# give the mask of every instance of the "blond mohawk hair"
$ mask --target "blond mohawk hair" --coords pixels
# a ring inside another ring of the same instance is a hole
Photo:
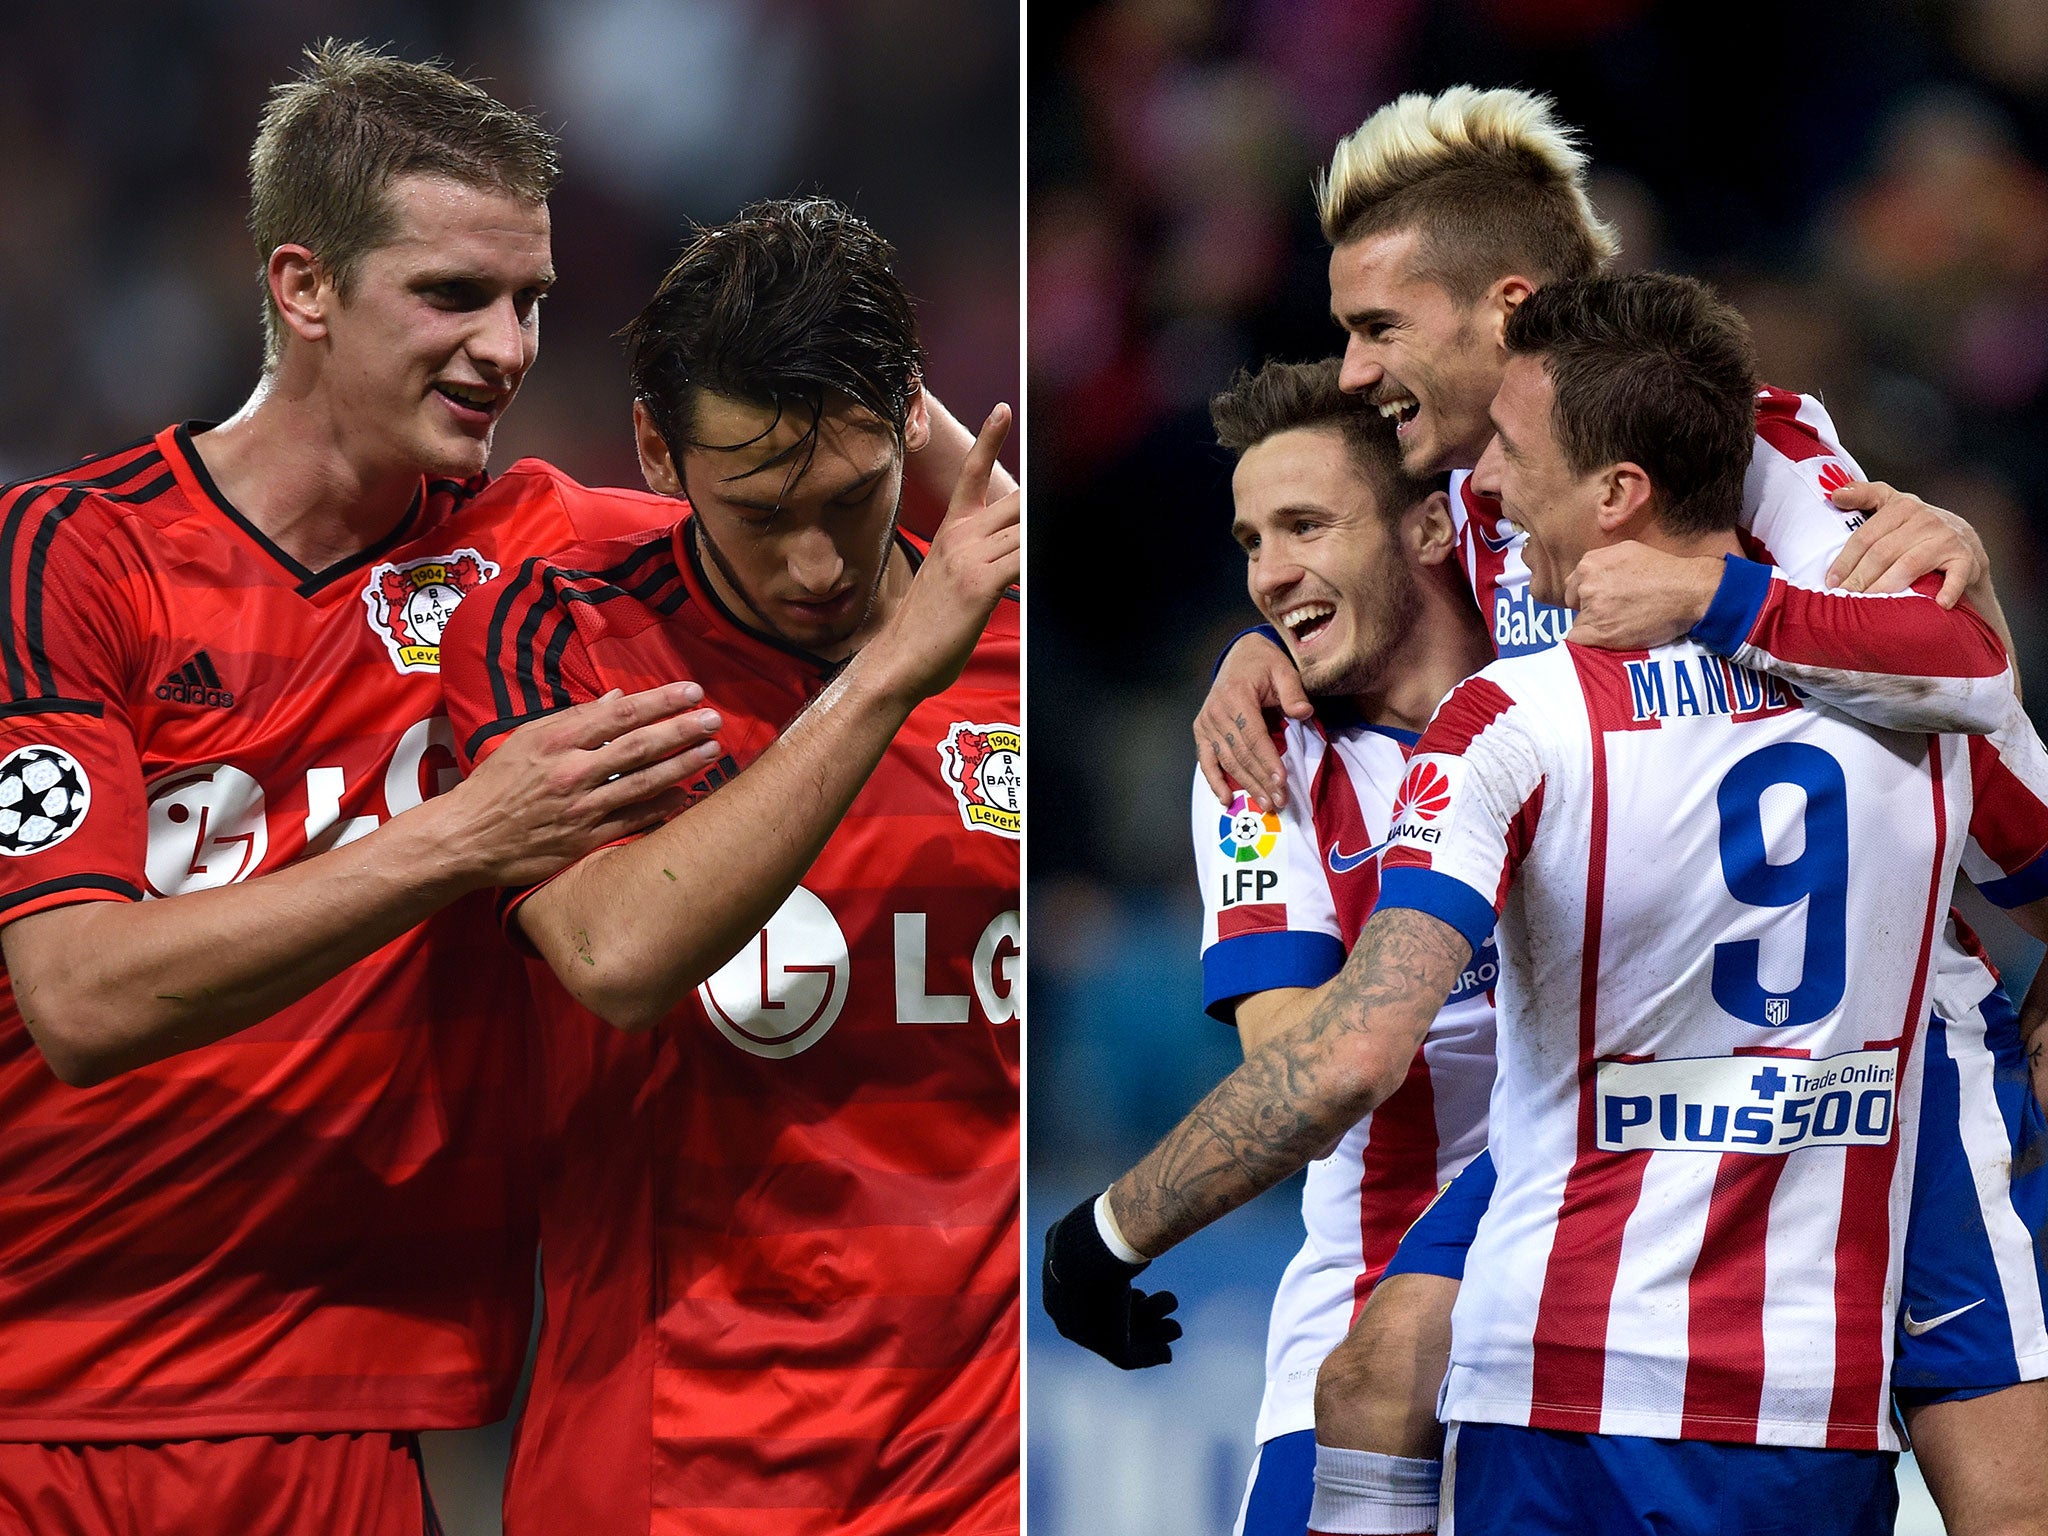
[[[1421,231],[1424,272],[1464,299],[1474,299],[1500,277],[1518,273],[1538,282],[1595,275],[1620,249],[1616,233],[1595,211],[1583,188],[1589,158],[1548,97],[1510,88],[1484,90],[1464,84],[1432,96],[1410,92],[1377,111],[1338,145],[1327,170],[1317,178],[1315,193],[1324,235],[1334,246],[1411,226]]]

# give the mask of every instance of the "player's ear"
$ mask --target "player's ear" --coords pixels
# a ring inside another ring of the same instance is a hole
[[[644,481],[655,494],[672,497],[684,496],[682,478],[664,436],[656,425],[651,412],[643,400],[635,399],[633,407],[634,435]]]
[[[302,245],[285,244],[272,251],[265,270],[271,298],[289,331],[307,341],[323,340],[328,332],[329,311],[337,296],[329,275],[310,249]]]
[[[1454,555],[1456,541],[1448,494],[1439,489],[1409,508],[1402,518],[1402,532],[1415,562],[1426,567],[1435,567]]]
[[[907,452],[912,453],[918,452],[928,444],[931,434],[930,417],[924,390],[920,382],[911,397],[906,415],[903,436],[904,445]]]
[[[1627,536],[1642,528],[1645,520],[1653,516],[1654,495],[1650,479],[1642,468],[1631,461],[1625,461],[1606,470],[1601,489],[1601,498],[1597,509],[1598,523],[1604,535]]]
[[[1516,308],[1534,292],[1534,285],[1524,276],[1511,274],[1496,281],[1489,290],[1484,301],[1490,313],[1496,343],[1503,343],[1506,323]]]

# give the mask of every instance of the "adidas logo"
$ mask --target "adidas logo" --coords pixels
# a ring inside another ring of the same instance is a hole
[[[233,708],[236,696],[222,687],[221,680],[209,655],[203,649],[181,668],[166,676],[154,691],[161,700],[219,708]]]

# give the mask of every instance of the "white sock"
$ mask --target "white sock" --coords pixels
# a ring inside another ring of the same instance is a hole
[[[1311,1531],[1336,1536],[1405,1536],[1437,1529],[1441,1461],[1403,1457],[1317,1444],[1314,1474],[1314,1496],[1308,1523]]]

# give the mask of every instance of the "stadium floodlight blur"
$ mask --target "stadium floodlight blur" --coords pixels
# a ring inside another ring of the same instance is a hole
[[[1360,6],[1093,5],[1035,44],[1030,151],[1034,665],[1038,696],[1057,688],[1070,727],[1039,757],[1038,794],[1059,807],[1063,835],[1033,843],[1032,1191],[1040,1226],[1148,1143],[1236,1060],[1235,1042],[1199,1015],[1198,924],[1177,812],[1192,744],[1187,728],[1223,641],[1251,621],[1227,528],[1228,457],[1216,448],[1200,403],[1241,365],[1337,351],[1308,179],[1339,136],[1402,90],[1513,83],[1556,95],[1563,117],[1586,128],[1599,211],[1622,229],[1624,268],[1653,266],[1708,275],[1751,319],[1765,378],[1822,395],[1868,470],[1964,513],[1982,530],[2015,625],[2023,674],[2042,678],[2034,525],[2048,514],[2041,472],[2048,397],[2048,273],[2040,249],[2048,135],[2048,27],[2020,0],[1960,6],[1939,26],[1886,10],[1793,8],[1770,47],[1718,34],[1710,8],[1616,3],[1534,7],[1387,0]],[[1100,1402],[1078,1418],[1035,1352],[1033,1526],[1048,1533],[1100,1491],[1046,1429],[1084,1421],[1102,1441],[1113,1437]],[[1287,1246],[1285,1201],[1269,1201],[1277,1229],[1263,1253],[1246,1233],[1217,1234],[1200,1270],[1226,1288],[1206,1303],[1256,1314]],[[1206,1415],[1180,1432],[1192,1462],[1162,1473],[1174,1511],[1149,1516],[1160,1531],[1215,1518],[1213,1457],[1248,1456]],[[1253,1324],[1234,1413],[1257,1393]],[[1720,109],[1734,99],[1759,133],[1729,135]],[[2022,985],[2033,955],[2018,948],[2000,957]]]
[[[1013,0],[519,0],[515,3],[329,0],[258,6],[239,0],[124,3],[82,11],[11,6],[0,21],[0,70],[10,106],[0,117],[0,202],[10,215],[0,243],[0,475],[12,480],[146,434],[177,414],[222,418],[241,400],[260,358],[256,272],[245,228],[248,139],[267,88],[297,69],[301,47],[324,36],[364,37],[410,59],[442,58],[560,133],[565,174],[552,200],[559,284],[547,303],[547,356],[499,438],[494,466],[541,454],[590,483],[638,485],[624,349],[617,337],[673,258],[686,216],[716,222],[754,198],[816,188],[843,197],[890,231],[920,310],[933,372],[961,402],[1018,398],[1017,7]],[[504,1445],[488,1431],[428,1447],[441,1512],[451,1534],[496,1530]]]

